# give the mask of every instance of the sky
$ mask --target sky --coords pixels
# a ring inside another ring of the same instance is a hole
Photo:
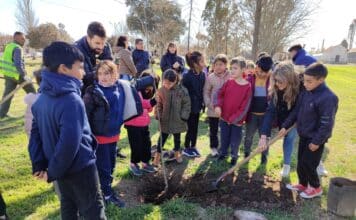
[[[124,23],[129,10],[124,3],[126,0],[103,0],[97,1],[91,0],[33,0],[33,6],[40,23],[52,22],[53,24],[63,23],[67,31],[75,40],[85,35],[87,26],[92,21],[99,21],[103,23],[109,35],[113,32],[113,23],[119,22]],[[298,39],[294,43],[306,44],[306,49],[316,48],[320,48],[323,40],[325,40],[325,48],[334,45],[340,44],[343,39],[347,38],[348,29],[353,19],[356,19],[356,0],[321,0],[318,11],[311,16],[311,28],[310,32],[302,38]],[[18,28],[15,19],[16,0],[0,0],[0,33],[13,34]],[[203,31],[203,26],[201,21],[201,13],[205,6],[206,0],[194,0],[194,10],[195,14],[192,19],[192,36],[195,36],[199,29]],[[188,0],[177,0],[182,6],[182,18],[188,18],[189,7]]]

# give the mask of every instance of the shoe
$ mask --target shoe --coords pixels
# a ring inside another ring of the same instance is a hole
[[[175,160],[174,151],[165,151],[164,150],[163,155],[164,162],[170,162]]]
[[[220,155],[217,159],[217,161],[224,161],[226,158],[226,156]]]
[[[157,152],[156,151],[153,162],[153,166],[154,166],[158,167],[160,163],[161,153]]]
[[[183,161],[181,154],[179,151],[175,151],[174,153],[174,157],[177,163],[182,163]]]
[[[109,198],[105,199],[105,204],[109,204],[110,203],[120,208],[121,208],[125,207],[125,203],[121,200],[114,194],[112,194]]]
[[[290,165],[284,164],[282,169],[280,173],[281,177],[288,177],[290,172]]]
[[[191,149],[192,153],[196,156],[194,157],[200,157],[201,155],[197,149],[196,148],[196,147],[192,148]]]
[[[217,157],[219,154],[216,148],[211,148],[211,156],[213,157]]]
[[[244,158],[247,158],[250,154],[250,152],[245,152],[244,154]]]
[[[317,172],[318,176],[327,176],[328,174],[328,172],[325,168],[322,162],[320,162],[317,168]]]
[[[144,171],[148,173],[154,173],[158,171],[156,170],[155,167],[148,163],[143,163],[142,167],[142,171]]]
[[[299,195],[303,198],[304,198],[308,199],[316,197],[321,196],[323,192],[322,188],[320,186],[317,188],[311,187],[311,186],[309,187]]]
[[[235,157],[231,158],[230,164],[231,166],[235,166],[237,162],[237,158],[233,158]]]
[[[195,157],[195,155],[190,148],[187,148],[183,150],[183,155],[184,155],[191,158]]]
[[[0,220],[9,220],[9,218],[7,214],[6,214],[2,216],[0,216]]]
[[[142,176],[143,173],[142,172],[140,168],[137,164],[131,163],[129,167],[129,169],[133,175],[138,176]]]
[[[263,154],[261,156],[261,165],[266,165],[267,163],[267,156]]]
[[[287,183],[286,188],[293,191],[297,191],[302,192],[306,190],[307,188],[308,187],[301,185],[303,184],[290,185],[292,184],[288,184]]]
[[[116,156],[121,159],[123,159],[128,158],[124,155],[119,151],[118,150]]]

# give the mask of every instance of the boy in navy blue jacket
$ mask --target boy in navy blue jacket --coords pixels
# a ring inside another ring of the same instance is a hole
[[[99,180],[97,170],[95,163],[96,159],[95,154],[97,143],[91,132],[85,110],[85,107],[80,95],[81,81],[84,73],[83,64],[84,59],[82,53],[75,47],[64,42],[54,42],[43,51],[43,63],[48,70],[42,71],[42,81],[40,85],[41,94],[36,102],[32,107],[33,121],[29,145],[29,150],[33,171],[33,175],[38,178],[50,182],[57,180],[61,195],[61,215],[62,219],[77,219],[79,214],[86,219],[106,219],[103,198],[99,186]]]
[[[297,171],[299,180],[299,184],[286,186],[292,190],[301,191],[301,197],[306,198],[313,198],[322,194],[322,190],[316,169],[321,159],[325,144],[331,135],[335,120],[335,116],[338,106],[338,97],[326,86],[325,81],[327,74],[327,69],[322,63],[314,63],[307,68],[304,74],[304,85],[306,90],[300,94],[296,106],[283,124],[282,123],[280,134],[286,134],[286,129],[290,127],[296,122],[298,133],[300,137],[299,143]]]

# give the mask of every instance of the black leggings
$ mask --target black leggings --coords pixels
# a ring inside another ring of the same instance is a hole
[[[161,135],[158,140],[157,147],[157,152],[161,153],[162,151],[162,149],[169,135],[168,133],[161,133]],[[180,149],[180,142],[181,134],[179,133],[175,133],[177,134],[173,134],[174,138],[174,151],[179,151]],[[162,139],[162,146],[161,143],[161,137]]]
[[[198,113],[191,113],[188,120],[188,129],[185,138],[185,148],[192,148],[196,147],[197,138],[198,130],[199,118],[200,114]]]

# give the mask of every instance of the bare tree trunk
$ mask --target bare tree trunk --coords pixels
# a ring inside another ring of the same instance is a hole
[[[256,60],[257,56],[259,40],[259,35],[261,19],[262,5],[262,0],[256,0],[256,8],[254,18],[254,30],[253,35],[252,52],[252,59],[255,60]]]
[[[190,5],[189,20],[188,35],[188,42],[187,49],[189,52],[190,46],[190,38],[191,22],[191,18],[193,7],[193,0],[190,0]]]

